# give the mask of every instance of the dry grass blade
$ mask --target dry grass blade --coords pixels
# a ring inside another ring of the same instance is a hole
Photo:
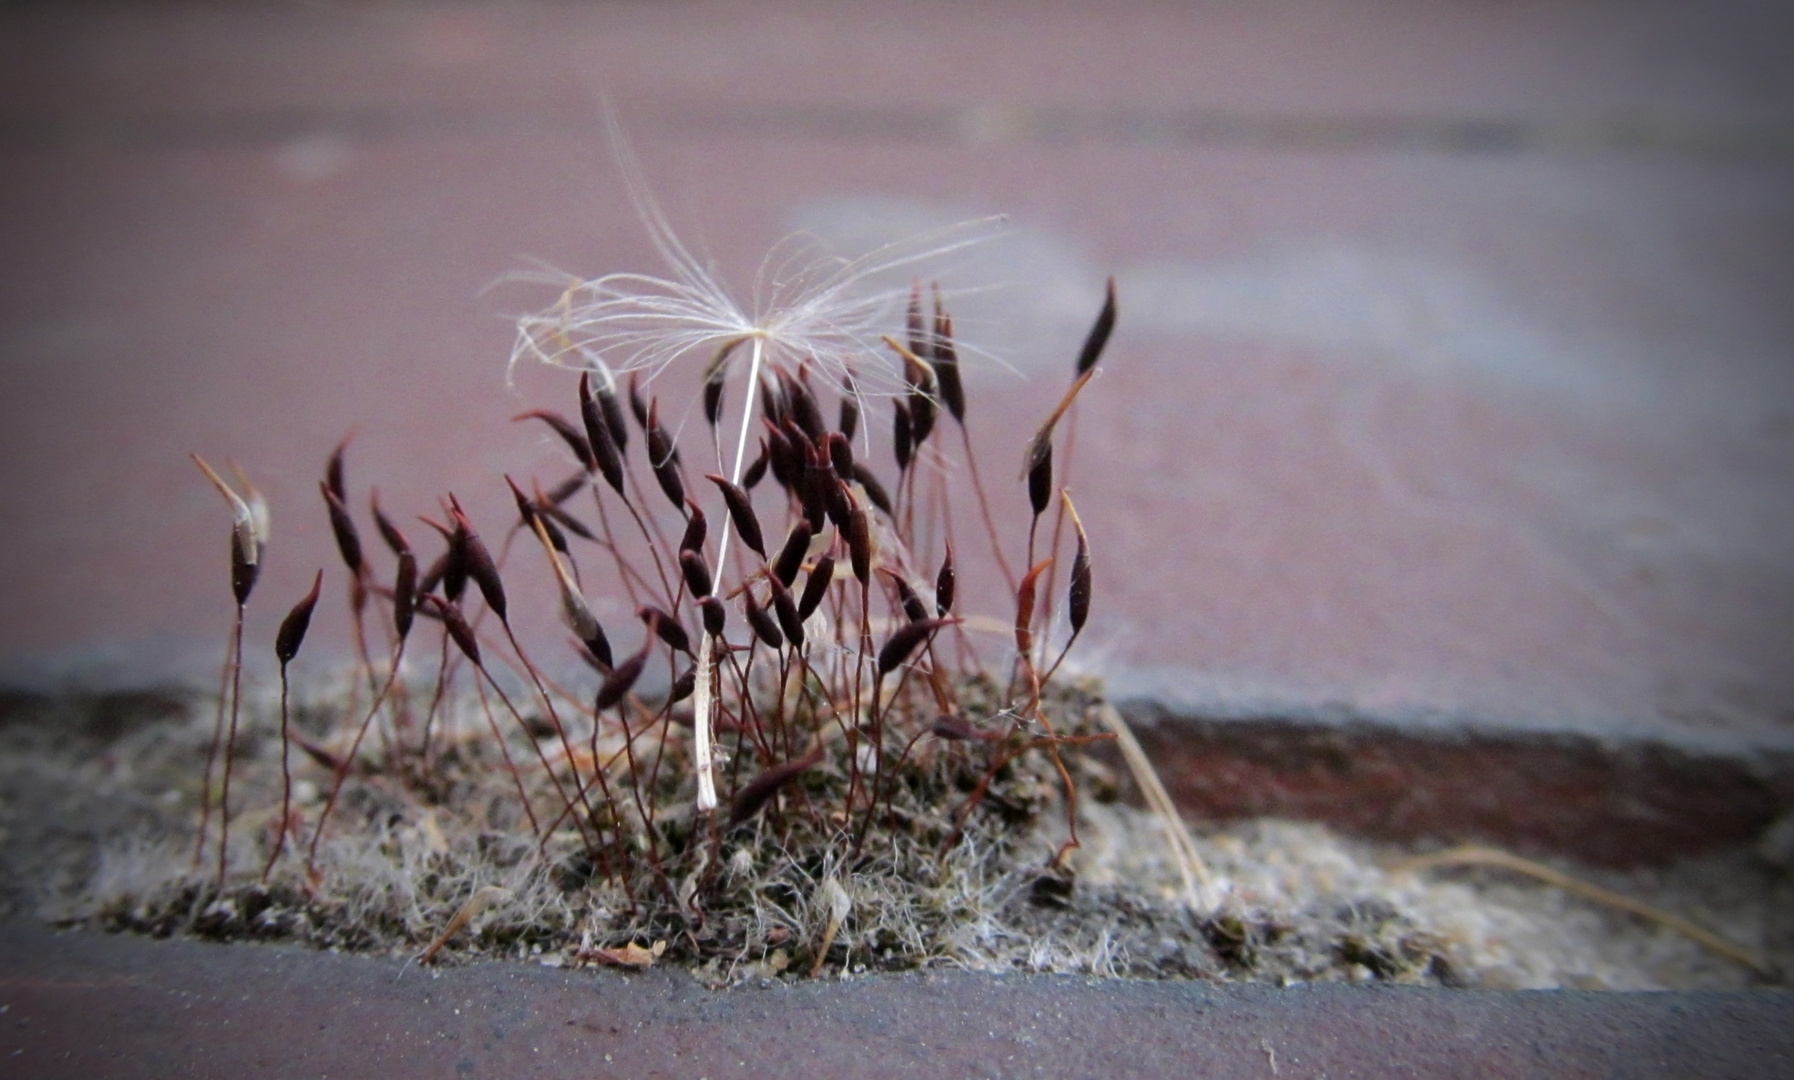
[[[421,964],[428,964],[452,938],[494,903],[511,898],[513,892],[500,886],[488,885],[480,888],[458,908],[443,930],[415,960]]]
[[[809,975],[813,978],[820,974],[828,953],[852,909],[851,898],[834,875],[830,875],[820,884],[812,905],[826,915]]]
[[[1025,454],[1021,476],[1026,478],[1038,468],[1043,460],[1050,460],[1053,433],[1057,425],[1085,387],[1097,373],[1097,369],[1093,368],[1079,375],[1061,401],[1031,439]]]
[[[1404,861],[1393,869],[1396,873],[1455,866],[1491,866],[1525,875],[1583,897],[1596,903],[1635,915],[1668,928],[1694,941],[1713,952],[1745,966],[1770,979],[1778,977],[1776,969],[1761,955],[1729,941],[1683,917],[1583,880],[1535,861],[1502,850],[1474,845],[1466,845]]]
[[[1117,745],[1150,810],[1160,822],[1170,844],[1174,861],[1184,884],[1186,901],[1193,910],[1203,910],[1207,906],[1200,890],[1210,886],[1210,874],[1195,845],[1194,840],[1149,758],[1119,711],[1105,702],[1099,708],[1099,718],[1103,726],[1115,735]]]

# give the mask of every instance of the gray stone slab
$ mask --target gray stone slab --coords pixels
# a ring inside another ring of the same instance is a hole
[[[1328,986],[1287,989],[935,972],[710,992],[677,973],[567,972],[492,961],[433,972],[386,960],[259,946],[226,947],[81,934],[58,937],[14,924],[0,929],[0,1054],[9,1075],[41,1077],[316,1076],[757,1076],[773,1073],[835,1077],[936,1076],[1243,1077],[1286,1076],[1769,1078],[1794,1075],[1794,995],[1778,992],[1624,994],[1454,991]]]

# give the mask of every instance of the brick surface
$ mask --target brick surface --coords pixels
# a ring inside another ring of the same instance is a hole
[[[1108,272],[1122,281],[1122,333],[1082,414],[1072,484],[1093,527],[1100,612],[1082,657],[1123,692],[1201,717],[1360,718],[1415,727],[1648,737],[1723,755],[1794,747],[1794,390],[1789,127],[1794,91],[1772,11],[1579,4],[1454,9],[1345,3],[1194,7],[897,5],[849,15],[824,6],[387,6],[316,9],[127,6],[0,13],[0,218],[10,271],[0,287],[7,392],[0,404],[0,554],[9,593],[0,635],[14,677],[198,662],[226,630],[219,508],[182,459],[189,450],[243,462],[275,499],[277,537],[251,633],[260,641],[330,550],[311,485],[329,446],[357,427],[351,477],[416,510],[452,488],[489,519],[508,513],[495,473],[558,470],[550,448],[506,418],[569,391],[567,380],[524,371],[518,396],[503,389],[504,319],[541,295],[488,284],[532,258],[584,272],[656,267],[603,140],[598,95],[609,94],[679,228],[739,280],[786,230],[806,226],[849,245],[986,211],[1012,214],[1008,235],[948,274],[949,284],[1004,286],[964,302],[962,327],[1035,381],[985,374],[971,388],[999,474],[1051,398]]]

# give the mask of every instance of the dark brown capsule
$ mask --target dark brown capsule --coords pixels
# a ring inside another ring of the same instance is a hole
[[[626,456],[629,439],[629,431],[625,412],[619,397],[614,379],[607,370],[597,371],[598,379],[591,389],[604,419],[606,428],[619,458]]]
[[[719,422],[724,402],[724,392],[725,382],[720,379],[706,380],[703,389],[703,407],[706,420],[709,426],[714,430]]]
[[[842,397],[839,408],[839,433],[851,441],[857,433],[857,428],[860,412],[857,401],[852,395]]]
[[[532,529],[539,516],[536,508],[529,498],[508,474],[503,477],[513,494],[523,528],[527,531]],[[551,523],[545,522],[545,532],[549,532],[551,542],[558,552],[566,553],[565,537],[561,536],[558,543],[554,543],[554,535],[559,532],[558,527],[552,530],[548,527]]]
[[[776,622],[754,598],[752,588],[742,590],[742,596],[744,613],[750,627],[758,638],[770,648],[776,650],[782,648],[784,643],[782,634]]]
[[[803,591],[798,602],[797,611],[800,619],[808,619],[817,609],[825,598],[834,574],[835,560],[832,555],[824,554],[814,565],[809,574]]]
[[[893,505],[888,493],[876,476],[864,464],[856,462],[853,471],[853,479],[861,486],[872,505],[889,517],[893,515]]]
[[[1087,536],[1068,489],[1062,492],[1062,499],[1072,521],[1076,533],[1077,548],[1070,574],[1068,605],[1068,620],[1074,634],[1080,631],[1087,621],[1092,597],[1092,583],[1091,562]]]
[[[790,419],[812,443],[819,443],[825,438],[827,430],[817,403],[809,388],[802,380],[785,375],[786,395],[790,404]]]
[[[707,474],[706,478],[717,486],[723,498],[736,533],[748,548],[765,560],[766,554],[762,533],[750,499],[745,490],[718,474]]]
[[[464,592],[467,581],[466,555],[461,528],[449,529],[428,518],[419,517],[422,521],[440,534],[447,543],[447,550],[425,577],[426,584],[420,587],[420,592],[431,592],[439,584],[446,599],[452,603],[458,603]]]
[[[433,611],[438,615],[450,637],[469,660],[479,668],[482,664],[478,642],[459,605],[431,596],[428,600]]]
[[[461,536],[458,530],[449,534],[450,550],[441,580],[441,584],[444,598],[453,603],[459,603],[465,593],[466,585],[469,579],[465,549]]]
[[[688,634],[683,626],[666,612],[651,606],[639,607],[637,614],[656,636],[674,650],[689,655],[694,655]]]
[[[937,285],[934,300],[934,331],[931,344],[932,352],[928,357],[934,365],[941,401],[956,422],[963,426],[965,414],[965,400],[959,365],[953,338],[952,321],[942,303]]]
[[[562,528],[586,540],[596,542],[596,538],[589,528],[550,498],[538,496],[533,502],[533,508],[541,517],[545,525],[557,524]],[[568,550],[564,547],[558,547],[564,554]]]
[[[696,665],[687,668],[676,677],[670,686],[667,700],[667,704],[675,704],[690,698],[695,691],[696,677]]]
[[[644,643],[642,650],[626,659],[619,665],[614,666],[601,685],[596,695],[594,706],[594,713],[600,713],[619,704],[642,674],[652,643],[651,639]]]
[[[941,627],[948,624],[952,620],[930,619],[903,624],[894,631],[880,650],[877,661],[879,676],[884,676],[903,664],[921,643]]]
[[[911,437],[914,447],[920,448],[932,431],[938,411],[935,376],[932,368],[925,362],[914,356],[904,355],[906,378],[910,386],[908,401]]]
[[[543,421],[568,445],[583,468],[590,472],[596,468],[594,450],[588,437],[563,417],[549,410],[537,409],[524,412],[513,418],[513,422],[534,419]]]
[[[360,575],[363,568],[363,554],[357,530],[341,498],[332,490],[327,481],[320,481],[319,489],[326,503],[331,527],[342,561],[353,574]]]
[[[771,766],[740,788],[732,802],[730,824],[734,825],[753,817],[781,788],[821,762],[824,751],[823,743],[818,742],[810,752],[801,758]]]
[[[760,442],[760,450],[758,455],[742,474],[742,487],[746,490],[753,490],[765,475],[769,464],[769,453],[766,440],[762,438]]]
[[[322,570],[318,570],[310,591],[291,609],[281,623],[277,633],[275,651],[278,660],[283,667],[294,659],[299,651],[309,627],[321,590]]]
[[[851,516],[853,504],[850,490],[845,481],[831,477],[826,499],[827,518],[843,533],[851,527]]]
[[[345,455],[350,436],[343,439],[334,449],[328,460],[324,483],[331,492],[335,494],[338,500],[346,505],[348,497],[346,489],[345,468]]]
[[[797,451],[780,426],[768,418],[765,422],[766,429],[765,444],[770,473],[779,485],[789,491],[794,490],[801,477],[802,463]]]
[[[1027,483],[1033,515],[1037,517],[1043,513],[1051,498],[1053,472],[1052,467],[1052,448],[1050,442],[1045,445],[1045,450],[1031,466],[1027,475]]]
[[[780,426],[788,419],[789,411],[782,384],[778,379],[762,378],[760,385],[761,404],[764,417],[775,426]]]
[[[1113,330],[1116,319],[1116,286],[1115,279],[1112,275],[1107,282],[1104,304],[1083,345],[1076,364],[1075,375],[1081,376],[1088,372],[1097,362]]]
[[[772,568],[773,576],[788,589],[793,583],[805,557],[814,534],[807,521],[800,519],[795,523]]]
[[[395,556],[410,548],[408,542],[403,534],[383,512],[379,504],[377,491],[370,491],[370,506],[378,531],[384,542]]]
[[[851,478],[854,473],[854,462],[850,438],[838,432],[828,434],[826,444],[829,461],[836,476],[845,479]]]
[[[685,503],[685,492],[677,449],[667,431],[659,422],[657,408],[657,398],[648,405],[648,417],[645,423],[650,467],[661,490],[675,507],[683,510]]]
[[[710,596],[713,590],[712,576],[701,551],[686,550],[680,552],[679,561],[682,574],[688,590],[694,597],[701,598]]]
[[[608,674],[612,665],[601,662],[594,652],[582,642],[576,646],[575,655],[602,676]]]
[[[1090,559],[1087,547],[1081,536],[1077,552],[1074,558],[1070,575],[1068,607],[1068,618],[1071,629],[1075,633],[1081,630],[1087,621],[1092,599],[1092,579]]]
[[[935,604],[937,616],[944,617],[952,610],[956,591],[956,572],[954,564],[952,547],[949,543],[946,548],[945,555],[935,581]]]
[[[408,549],[399,552],[393,592],[395,630],[401,642],[406,638],[412,625],[418,599],[418,565],[414,553]]]
[[[451,560],[451,553],[446,551],[437,558],[420,578],[416,590],[418,597],[434,592],[438,586],[444,584],[447,570]]]
[[[548,504],[559,507],[587,486],[588,478],[585,473],[573,473],[543,495],[538,491],[538,503]]]
[[[805,519],[809,522],[813,533],[821,531],[826,524],[829,496],[834,484],[834,477],[824,451],[807,441],[802,445],[805,462],[799,494]]]
[[[928,612],[922,600],[907,581],[898,573],[881,568],[881,571],[897,591],[900,603],[906,617],[912,622],[919,622],[928,619]]]
[[[910,465],[913,451],[913,433],[910,412],[908,408],[902,401],[894,402],[893,433],[893,445],[895,458],[901,473],[906,472]]]
[[[803,621],[799,614],[795,603],[788,588],[775,578],[771,582],[773,608],[785,637],[795,648],[801,648],[805,640]]]
[[[714,430],[718,425],[722,411],[727,371],[727,361],[732,352],[742,342],[738,339],[724,344],[718,351],[706,371],[703,386],[703,408],[708,425]]]
[[[452,513],[466,562],[466,572],[479,589],[488,606],[502,623],[507,620],[508,605],[499,572],[490,553],[453,496],[451,494]]]
[[[645,432],[651,427],[650,415],[650,403],[642,394],[639,379],[639,372],[632,370],[629,374],[628,391],[629,406],[637,422]]]
[[[695,502],[688,498],[686,502],[687,510],[687,523],[678,549],[682,552],[701,551],[707,534],[707,519],[702,510]]]
[[[702,623],[706,633],[713,637],[720,638],[725,631],[727,618],[726,607],[720,599],[712,595],[703,597],[698,604]]]
[[[870,523],[866,509],[856,503],[849,514],[849,528],[846,533],[851,565],[855,578],[863,585],[869,583],[872,561],[872,548]]]
[[[581,414],[595,468],[618,494],[622,494],[624,481],[620,444],[617,440],[617,432],[600,398],[595,394],[590,373],[583,373],[580,382]]]
[[[590,637],[583,639],[582,644],[590,655],[607,669],[614,666],[612,647],[602,627],[594,616],[591,626],[593,632]]]

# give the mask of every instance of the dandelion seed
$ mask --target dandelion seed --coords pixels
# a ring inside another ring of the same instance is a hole
[[[614,115],[608,118],[612,146],[632,202],[666,268],[667,276],[624,272],[589,280],[562,280],[563,292],[556,305],[519,320],[510,365],[529,359],[594,373],[610,388],[616,373],[629,373],[633,389],[691,355],[705,357],[706,417],[716,427],[729,368],[744,351],[748,367],[729,482],[740,485],[759,389],[772,393],[762,374],[772,371],[786,380],[785,394],[799,393],[814,406],[796,375],[811,365],[847,395],[860,396],[863,376],[854,363],[873,353],[882,326],[911,296],[911,287],[887,284],[893,276],[982,241],[1002,219],[981,219],[875,249],[856,258],[810,255],[802,238],[790,238],[774,246],[757,271],[749,303],[741,303],[679,239],[646,184],[641,168]],[[716,806],[708,752],[714,702],[709,667],[716,661],[712,634],[699,641],[696,713],[696,767],[699,774],[699,811],[710,812]],[[718,548],[717,573],[727,573],[731,530],[725,525]],[[684,501],[670,490],[672,469],[656,468],[656,476],[676,506]],[[893,374],[885,380],[894,392],[909,389]]]

